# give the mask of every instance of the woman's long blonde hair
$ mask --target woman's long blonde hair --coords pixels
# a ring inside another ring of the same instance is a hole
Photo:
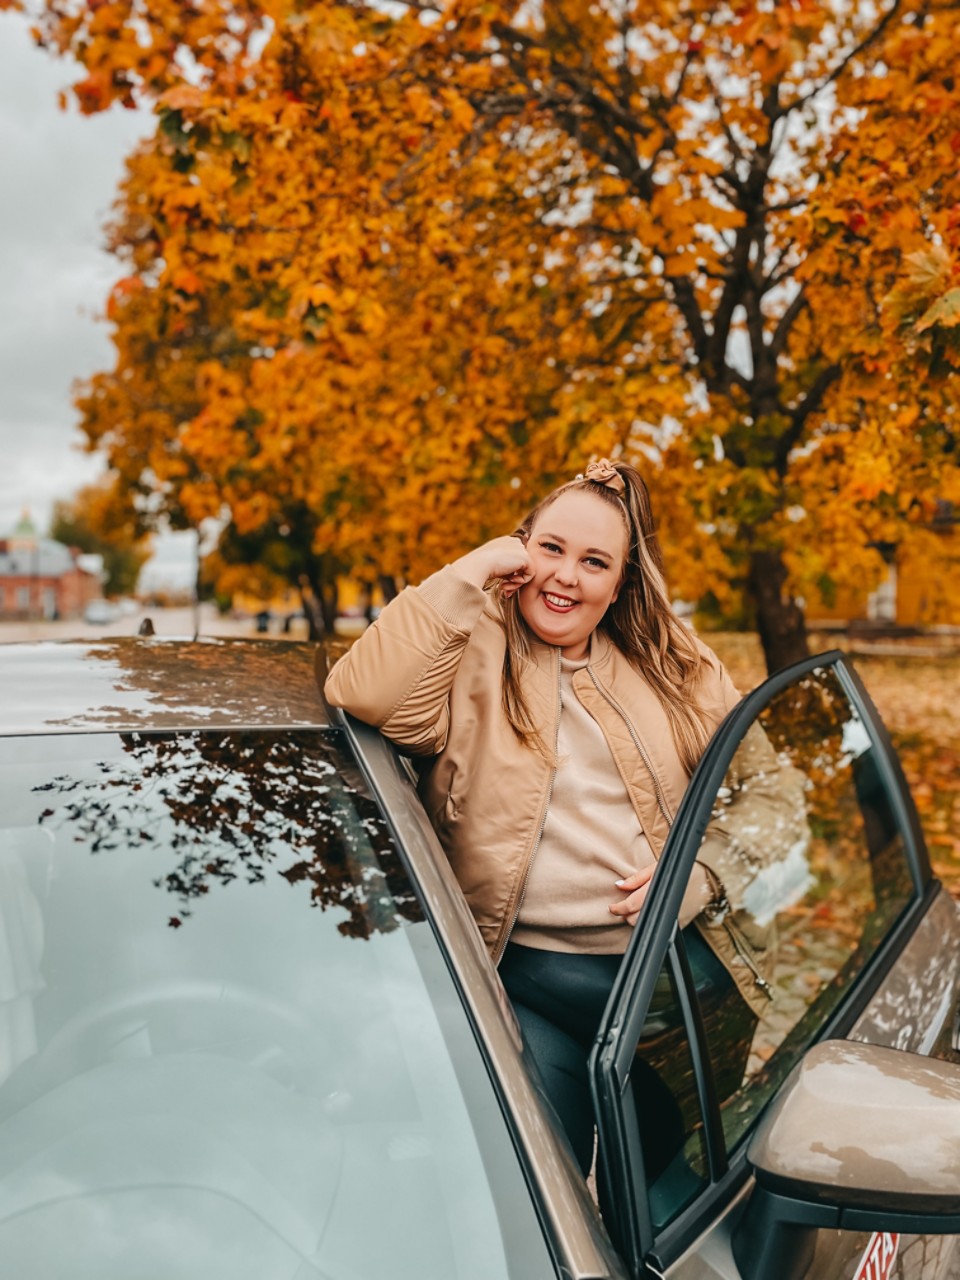
[[[656,535],[648,488],[636,468],[623,462],[614,466],[625,484],[623,495],[599,481],[581,476],[548,494],[525,518],[516,532],[526,541],[537,518],[562,494],[579,490],[591,493],[618,511],[627,529],[627,550],[619,593],[599,624],[661,699],[682,763],[691,774],[709,739],[711,731],[697,705],[696,688],[704,660],[690,632],[674,615],[666,588],[662,552]],[[505,714],[518,737],[527,745],[546,754],[547,750],[524,697],[519,672],[529,658],[531,633],[519,609],[518,593],[500,600],[507,640],[503,669],[502,697]]]

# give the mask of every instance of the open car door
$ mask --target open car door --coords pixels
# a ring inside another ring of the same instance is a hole
[[[600,1140],[598,1184],[606,1222],[633,1274],[676,1277],[760,1276],[733,1229],[747,1199],[756,1194],[747,1154],[761,1121],[814,1044],[853,1036],[925,1053],[936,1050],[956,1005],[957,965],[931,963],[946,940],[959,944],[956,909],[933,879],[915,809],[885,728],[846,656],[835,651],[802,662],[771,677],[728,715],[708,746],[679,809],[601,1025],[590,1061]],[[862,1221],[865,1230],[811,1231],[794,1257],[763,1264],[782,1280],[813,1273],[821,1280],[851,1280],[866,1249],[875,1246],[872,1219],[837,1218],[836,1227]],[[896,1008],[870,1016],[895,965],[913,965],[911,980],[922,1007],[910,1010],[910,1039],[904,1042]],[[677,924],[681,901],[696,860],[709,866],[718,892],[715,906],[681,931]],[[945,1275],[955,1241],[943,1239],[943,1263],[922,1272],[926,1278]]]

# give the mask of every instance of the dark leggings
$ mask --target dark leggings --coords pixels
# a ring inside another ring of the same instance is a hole
[[[594,1120],[587,1066],[590,1049],[622,957],[618,955],[587,955],[540,950],[508,943],[498,970],[518,1019],[525,1043],[541,1075],[547,1095],[569,1140],[581,1170],[586,1175],[591,1167],[594,1143]]]
[[[590,1170],[594,1146],[594,1115],[587,1063],[600,1020],[622,959],[621,955],[591,955],[546,951],[509,943],[498,970],[518,1018],[525,1042],[541,1076],[546,1092],[585,1176]],[[654,1069],[638,1056],[632,1071],[634,1093],[642,1134],[647,1177],[654,1181],[684,1141],[684,1126],[676,1098]],[[684,934],[693,977],[698,988],[733,992],[732,978],[692,927]],[[738,998],[734,1006],[742,1006],[742,1026],[729,1050],[744,1062],[756,1020]],[[653,999],[663,1015],[673,1003],[668,981]],[[679,1011],[670,1009],[675,1021],[682,1027]]]

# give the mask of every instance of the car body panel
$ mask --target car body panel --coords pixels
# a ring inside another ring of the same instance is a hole
[[[121,638],[97,641],[0,644],[0,686],[5,691],[0,707],[0,734],[23,734],[91,731],[255,726],[261,728],[329,725],[329,712],[314,679],[318,646],[280,641],[215,640],[177,641],[162,639]]]
[[[956,904],[943,889],[932,897],[928,908],[890,970],[850,1031],[850,1038],[928,1054],[945,1032],[951,1038],[960,1006],[960,915]],[[748,1179],[729,1206],[665,1274],[668,1280],[741,1280],[731,1247],[731,1232],[753,1184]],[[890,1280],[953,1280],[960,1275],[960,1238],[953,1236],[902,1236]],[[866,1233],[821,1230],[814,1262],[809,1272],[811,1280],[852,1280],[869,1239]]]

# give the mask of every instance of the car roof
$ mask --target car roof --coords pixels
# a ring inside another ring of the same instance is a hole
[[[158,638],[119,638],[102,640],[0,644],[0,735],[109,730],[113,731],[235,727],[329,727],[331,722],[315,673],[325,668],[323,646],[296,641],[199,639],[195,641]]]

